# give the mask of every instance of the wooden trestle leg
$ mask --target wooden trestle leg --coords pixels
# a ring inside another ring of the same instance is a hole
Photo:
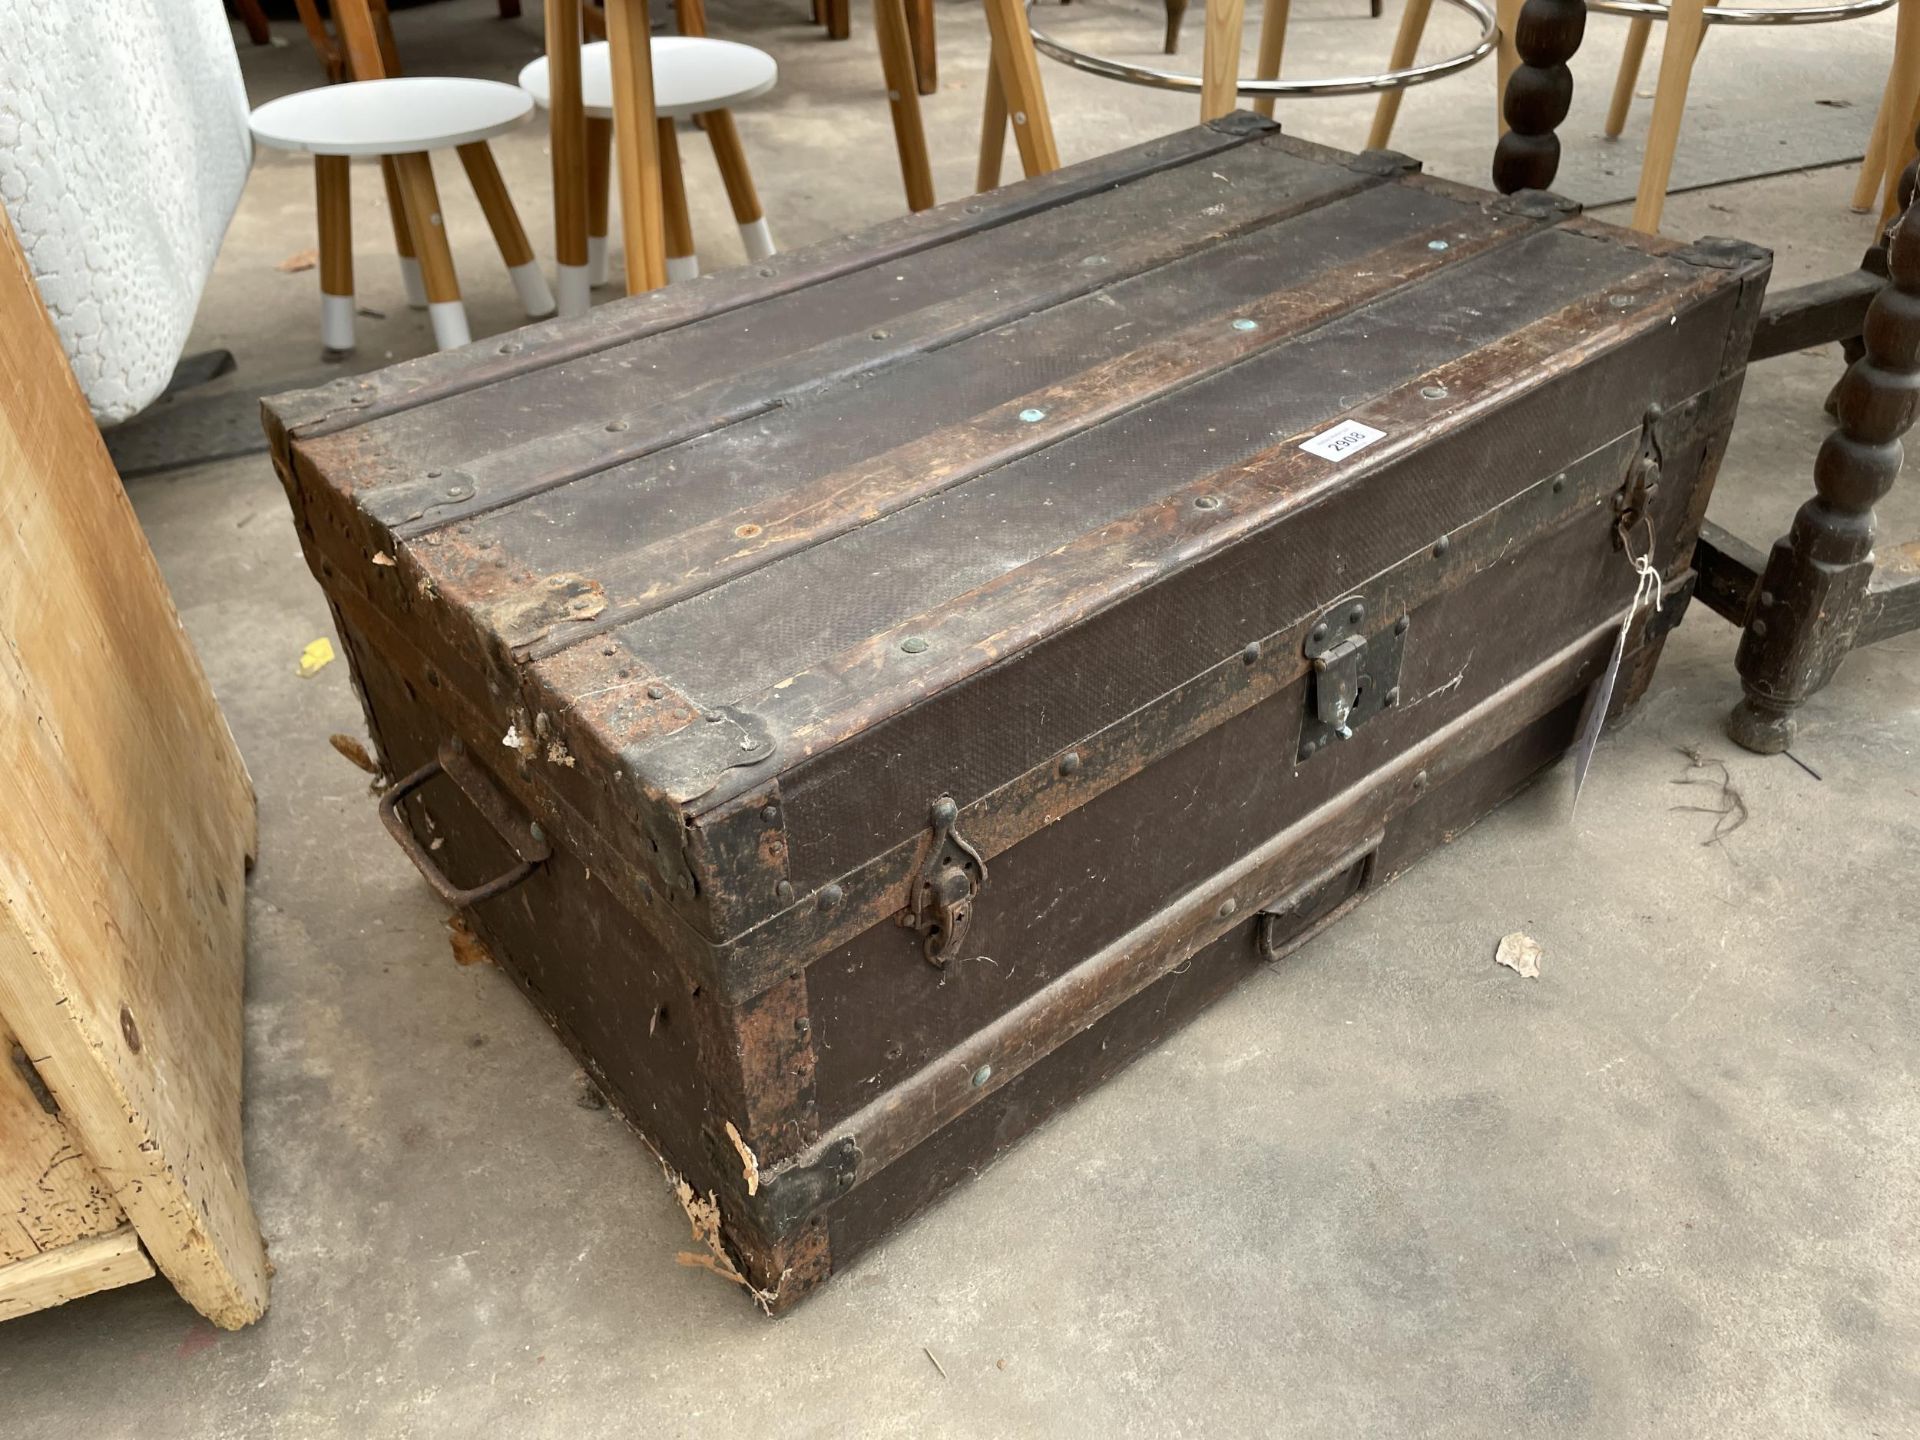
[[[1888,493],[1900,473],[1904,437],[1920,405],[1920,224],[1912,210],[1918,161],[1900,179],[1901,212],[1888,232],[1889,281],[1868,307],[1862,333],[1864,352],[1850,364],[1833,397],[1837,424],[1823,443],[1814,465],[1815,496],[1800,507],[1787,534],[1774,543],[1751,605],[1735,660],[1746,696],[1729,716],[1728,732],[1739,745],[1759,753],[1779,753],[1793,740],[1796,708],[1828,682],[1861,634],[1873,572],[1874,505]]]

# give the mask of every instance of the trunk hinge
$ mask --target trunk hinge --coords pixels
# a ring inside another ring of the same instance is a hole
[[[979,853],[961,836],[956,827],[958,807],[950,796],[942,796],[931,809],[932,845],[914,881],[908,907],[899,915],[900,924],[922,935],[925,958],[936,967],[943,967],[949,952],[962,943],[972,915],[972,903],[986,881],[986,867]]]

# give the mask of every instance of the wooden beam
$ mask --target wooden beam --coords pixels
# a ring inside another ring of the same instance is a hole
[[[150,1278],[156,1272],[130,1225],[0,1267],[0,1321],[56,1306],[89,1294]]]
[[[1885,285],[1885,277],[1865,268],[1767,295],[1749,351],[1749,364],[1798,350],[1858,336],[1869,304]]]
[[[1745,624],[1750,612],[1752,596],[1767,557],[1757,549],[1709,520],[1704,524],[1694,552],[1693,567],[1698,575],[1695,598],[1721,617],[1738,626]]]

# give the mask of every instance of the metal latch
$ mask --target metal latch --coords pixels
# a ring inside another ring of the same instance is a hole
[[[1360,689],[1367,643],[1360,635],[1349,635],[1331,648],[1313,657],[1315,714],[1321,723],[1330,727],[1342,738],[1351,738],[1349,723]]]
[[[1398,680],[1409,619],[1404,616],[1369,637],[1362,631],[1368,620],[1367,602],[1351,596],[1326,609],[1310,629],[1302,649],[1312,668],[1298,754],[1302,762],[1332,741],[1350,739],[1355,729],[1370,717],[1399,703]]]
[[[963,942],[972,914],[972,904],[986,881],[986,867],[979,853],[961,836],[956,827],[958,807],[950,796],[942,796],[931,808],[933,840],[926,859],[916,877],[907,909],[900,914],[900,923],[922,935],[925,958],[936,967],[944,967],[948,954]]]
[[[1649,405],[1644,413],[1640,441],[1624,481],[1614,498],[1615,523],[1614,530],[1615,548],[1628,548],[1632,532],[1639,526],[1659,488],[1664,457],[1656,428],[1664,415],[1662,406]]]

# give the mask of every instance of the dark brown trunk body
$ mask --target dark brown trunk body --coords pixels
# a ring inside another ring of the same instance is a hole
[[[1635,699],[1691,589],[1689,558],[1735,405],[1768,261],[1723,242],[1684,248],[1585,222],[1552,196],[1492,197],[1420,177],[1399,156],[1340,156],[1242,116],[846,242],[381,374],[367,383],[273,401],[268,420],[314,570],[329,591],[388,773],[410,775],[458,740],[510,806],[536,819],[553,850],[521,884],[473,906],[472,923],[674,1171],[719,1205],[728,1253],[773,1306],[788,1305],[881,1233],[1513,790],[1566,748],[1620,626],[1649,536],[1667,600],[1635,624],[1615,708]],[[471,888],[517,859],[451,778],[435,778],[398,805],[424,861]],[[1383,433],[1336,463],[1301,446],[1352,420]]]

